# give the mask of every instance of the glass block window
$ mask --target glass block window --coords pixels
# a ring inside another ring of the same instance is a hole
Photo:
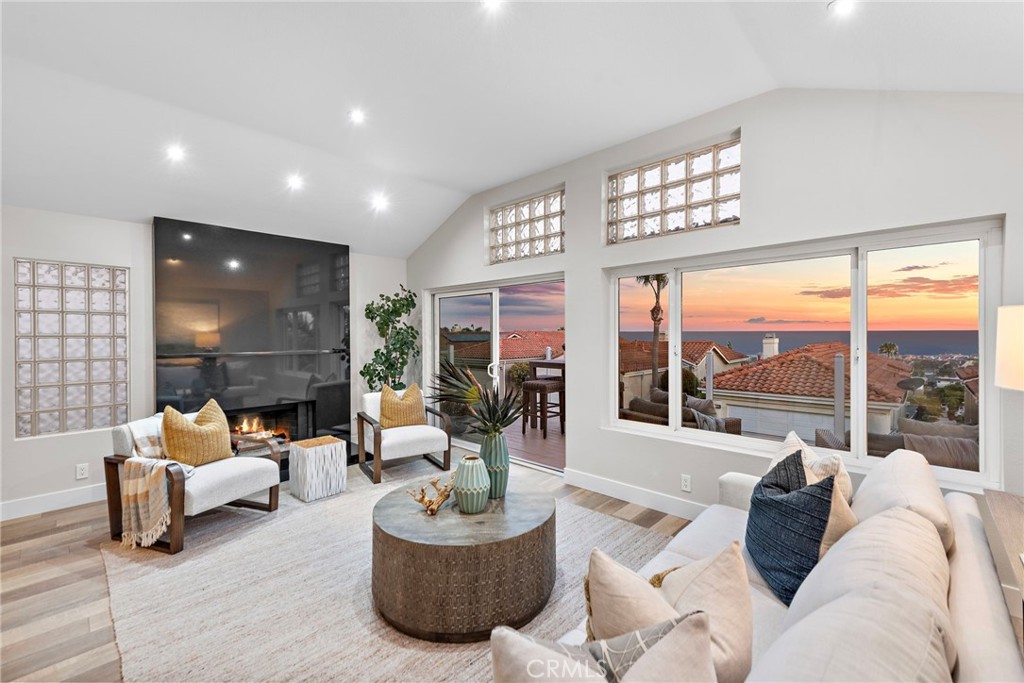
[[[316,295],[320,290],[320,268],[318,263],[311,264],[301,264],[296,267],[297,289],[298,296],[302,297]]]
[[[564,252],[564,189],[493,209],[490,215],[490,263],[492,264]]]
[[[128,421],[128,268],[16,259],[15,278],[15,346],[16,438],[109,427]]]
[[[608,178],[607,242],[611,244],[655,237],[722,225],[739,223],[740,217],[740,140],[736,139],[612,175]]]

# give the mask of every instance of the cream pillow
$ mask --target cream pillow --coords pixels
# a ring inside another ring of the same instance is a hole
[[[586,580],[588,609],[588,638],[605,639],[699,610],[707,613],[710,624],[711,655],[718,682],[725,683],[743,680],[751,667],[753,616],[745,565],[736,541],[719,554],[661,574],[661,589],[654,588],[649,581],[619,564],[596,548],[592,554],[589,573]]]
[[[595,548],[590,557],[589,570],[584,580],[584,587],[587,603],[587,640],[603,640],[679,617],[678,612],[662,598],[658,590],[646,579],[618,563],[600,549]]]
[[[832,489],[831,506],[826,528],[820,544],[818,558],[821,559],[825,554],[844,534],[855,526],[858,521],[845,497],[838,486],[834,485]],[[822,480],[812,471],[805,467],[805,472],[807,479],[807,484],[811,485]]]
[[[795,431],[790,431],[787,435],[771,464],[770,469],[783,459],[797,450],[801,451],[805,469],[816,476],[816,480],[819,481],[829,476],[835,476],[835,486],[842,494],[848,503],[852,502],[853,496],[853,489],[852,480],[846,469],[841,456],[834,454],[818,454],[797,435]]]
[[[716,678],[710,652],[708,616],[700,611],[640,630],[629,632],[605,641],[593,641],[574,646],[531,638],[507,627],[498,627],[491,634],[492,665],[495,683],[519,683],[523,681],[561,682],[566,681],[612,681],[644,683],[655,681],[670,683],[714,682]]]
[[[662,581],[661,597],[669,602],[678,614],[685,614],[698,609],[707,612],[711,625],[711,650],[718,682],[744,681],[749,672],[752,658],[753,612],[745,564],[737,541],[718,554],[683,566],[667,574]]]

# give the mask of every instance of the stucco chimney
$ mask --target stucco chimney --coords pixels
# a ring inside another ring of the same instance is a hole
[[[764,335],[762,343],[763,344],[762,357],[765,358],[769,358],[779,354],[779,338],[773,333],[768,333]]]

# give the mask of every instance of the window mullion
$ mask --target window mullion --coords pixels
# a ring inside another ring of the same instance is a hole
[[[674,431],[682,429],[681,418],[682,409],[681,344],[681,284],[682,274],[680,270],[675,270],[669,284],[668,293],[668,302],[669,348],[668,352],[669,394],[669,428]]]
[[[851,276],[851,357],[850,361],[851,441],[851,453],[855,459],[865,459],[867,455],[867,424],[868,420],[866,395],[867,391],[867,270],[867,251],[862,248],[855,248],[853,252]]]

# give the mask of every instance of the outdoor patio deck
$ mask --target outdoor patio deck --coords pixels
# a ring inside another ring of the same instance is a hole
[[[559,470],[563,470],[565,466],[565,452],[564,435],[560,434],[557,417],[549,421],[547,439],[542,438],[542,430],[528,428],[525,435],[521,433],[521,422],[518,421],[504,431],[508,444],[510,456],[541,465]]]

